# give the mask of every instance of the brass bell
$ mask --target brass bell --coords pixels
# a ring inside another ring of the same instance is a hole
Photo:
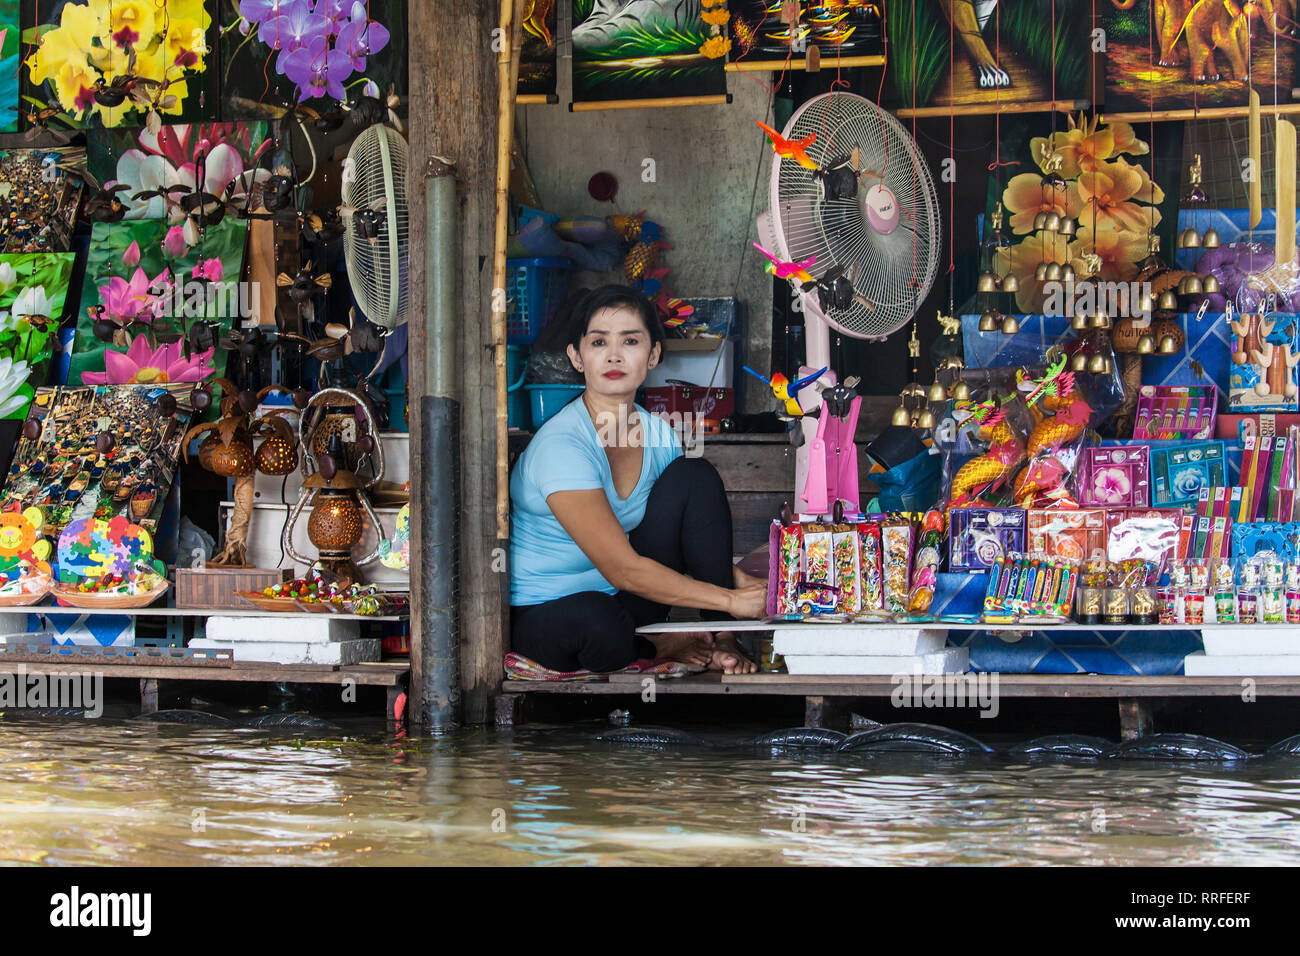
[[[1036,267],[1034,273],[1034,277],[1036,281],[1045,281],[1047,271],[1048,263],[1044,262],[1040,262]]]
[[[1099,354],[1094,354],[1087,360],[1087,370],[1092,373],[1098,374],[1104,372],[1105,368],[1105,357]]]
[[[934,428],[936,424],[936,420],[932,411],[928,409],[922,411],[916,422],[916,427],[922,430],[930,430]]]
[[[1081,312],[1077,312],[1073,317],[1071,324],[1073,329],[1081,331],[1089,328],[1089,321],[1090,317],[1085,313]]]
[[[1111,326],[1111,317],[1103,310],[1099,309],[1091,318],[1091,327],[1098,329],[1109,329]]]
[[[1075,220],[1067,217],[1062,219],[1059,231],[1062,236],[1071,236],[1075,235],[1077,226]]]
[[[1201,248],[1201,236],[1192,228],[1188,228],[1181,231],[1178,235],[1176,241],[1177,248]]]
[[[959,380],[954,387],[952,393],[952,398],[958,402],[965,402],[971,400],[971,391],[969,385],[964,381]]]
[[[998,327],[998,315],[990,311],[985,311],[980,317],[978,324],[978,330],[982,332],[989,332],[996,331]]]
[[[1202,278],[1202,292],[1206,294],[1211,294],[1221,292],[1221,287],[1219,281],[1213,274]]]
[[[1033,221],[1033,231],[1040,231],[1044,229],[1047,219],[1047,213],[1043,212],[1039,212],[1035,217]]]
[[[1161,354],[1174,354],[1177,350],[1177,345],[1174,337],[1170,335],[1165,335],[1160,340],[1158,351]]]
[[[1001,326],[1001,333],[1011,335],[1017,334],[1020,330],[1019,322],[1015,315],[1009,315],[1004,317]]]
[[[1061,266],[1061,280],[1070,283],[1074,282],[1076,275],[1072,265],[1067,263]]]
[[[1001,279],[1001,291],[1008,293],[1013,293],[1019,291],[1019,283],[1017,277],[1013,274],[1009,273]]]
[[[1154,353],[1155,345],[1153,337],[1149,334],[1144,334],[1139,337],[1136,350],[1138,354],[1147,355]]]
[[[1075,353],[1071,359],[1070,366],[1072,370],[1081,372],[1086,369],[1088,362],[1088,356],[1081,351]]]
[[[1201,293],[1202,289],[1201,281],[1199,276],[1193,274],[1184,277],[1179,283],[1177,292],[1181,295],[1196,295]]]
[[[1043,229],[1050,232],[1059,232],[1062,224],[1062,220],[1059,214],[1052,212],[1046,215],[1044,222]]]
[[[947,389],[937,379],[930,387],[927,393],[927,400],[936,403],[944,402],[948,399]]]
[[[909,427],[911,423],[911,413],[904,404],[900,404],[893,412],[891,420],[892,425],[900,427]]]
[[[1219,247],[1221,243],[1218,233],[1212,228],[1209,228],[1203,236],[1201,242],[1202,248],[1211,249]]]
[[[980,274],[977,283],[977,291],[983,293],[989,293],[998,291],[999,283],[997,276],[992,271],[985,271]]]
[[[1151,312],[1155,309],[1155,302],[1152,296],[1148,293],[1144,292],[1139,297],[1136,304],[1137,310],[1140,314],[1147,314]]]
[[[1063,278],[1063,271],[1060,264],[1053,262],[1048,264],[1045,270],[1045,278],[1049,281],[1057,282]]]
[[[1167,290],[1159,295],[1158,304],[1158,309],[1165,311],[1176,311],[1178,307],[1177,297],[1172,290]]]

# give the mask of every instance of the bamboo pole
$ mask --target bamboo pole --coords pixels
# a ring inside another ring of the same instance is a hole
[[[922,118],[944,116],[994,115],[1000,113],[1061,112],[1072,112],[1088,109],[1089,103],[1085,100],[1075,100],[1061,101],[1052,101],[1008,102],[999,104],[993,102],[961,105],[957,106],[939,106],[898,109],[893,112],[900,118]]]
[[[1276,123],[1276,201],[1277,213],[1275,237],[1275,262],[1288,265],[1295,259],[1297,133],[1295,126],[1289,121],[1278,119]]]
[[[1246,117],[1250,115],[1250,105],[1244,105],[1239,107],[1203,107],[1197,110],[1188,109],[1122,112],[1101,114],[1100,122],[1108,124],[1118,121],[1135,122],[1160,121],[1183,121],[1197,119],[1218,119]],[[1286,115],[1300,113],[1300,103],[1279,105],[1274,112]]]
[[[557,104],[559,100],[557,94],[525,94],[516,96],[516,105],[546,105]]]
[[[785,60],[745,60],[727,63],[723,69],[727,72],[774,72],[803,70],[807,69],[807,58]],[[869,55],[837,58],[823,57],[820,62],[820,69],[832,69],[883,66],[887,59],[882,55]]]
[[[570,103],[571,112],[580,112],[604,110],[653,108],[687,106],[722,105],[731,102],[730,93],[706,96],[688,97],[668,97],[657,99],[637,99],[579,102]]]
[[[498,55],[498,129],[492,310],[492,339],[494,355],[496,404],[495,411],[496,451],[496,515],[497,537],[501,542],[509,539],[508,409],[507,352],[506,253],[509,210],[509,185],[518,67],[522,42],[523,0],[500,0],[501,48]]]
[[[1252,89],[1250,95],[1249,120],[1249,156],[1253,164],[1252,178],[1249,184],[1249,226],[1252,230],[1258,226],[1262,218],[1262,189],[1260,99],[1258,92]]]

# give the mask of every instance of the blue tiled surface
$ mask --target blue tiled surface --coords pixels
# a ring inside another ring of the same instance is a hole
[[[1009,643],[996,633],[987,631],[949,631],[949,644],[969,648],[972,670],[1032,674],[1094,673],[1118,675],[1159,675],[1182,674],[1184,657],[1203,648],[1197,631],[1152,631],[1141,628],[1114,632],[1056,628],[1030,632],[1016,643]],[[986,573],[961,574],[945,573],[939,575],[931,611],[937,614],[974,614],[980,611],[987,584]]]
[[[28,614],[29,628],[33,632],[41,629],[41,617],[44,617],[53,636],[52,644],[69,646],[130,647],[134,645],[135,631],[133,618],[122,615],[91,614],[73,609],[66,613],[45,612],[41,615]]]

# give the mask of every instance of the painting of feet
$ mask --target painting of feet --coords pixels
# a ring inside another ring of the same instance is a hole
[[[1099,16],[1107,37],[1106,108],[1112,112],[1248,106],[1248,88],[1258,89],[1263,105],[1292,102],[1296,60],[1295,0],[1148,0],[1109,0],[1105,8],[1099,6]]]
[[[1100,68],[1100,58],[1094,59],[1090,45],[1091,0],[1055,0],[1055,31],[1050,6],[1038,0],[883,0],[889,53],[888,82],[893,91],[892,107],[942,109],[954,106],[995,113],[1001,104],[1061,101],[1089,101],[1093,82],[1091,71]]]

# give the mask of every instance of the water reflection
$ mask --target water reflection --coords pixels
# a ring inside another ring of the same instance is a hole
[[[4,722],[0,730],[0,862],[36,864],[496,864],[759,863],[822,864],[1042,863],[1194,865],[1294,863],[1300,847],[1300,761],[1260,760],[1237,766],[1100,762],[1057,763],[996,758],[942,759],[917,754],[772,756],[738,748],[641,751],[594,743],[585,730],[504,734],[473,730],[448,739],[395,738],[373,728],[329,738],[271,736],[242,730],[126,723]]]

